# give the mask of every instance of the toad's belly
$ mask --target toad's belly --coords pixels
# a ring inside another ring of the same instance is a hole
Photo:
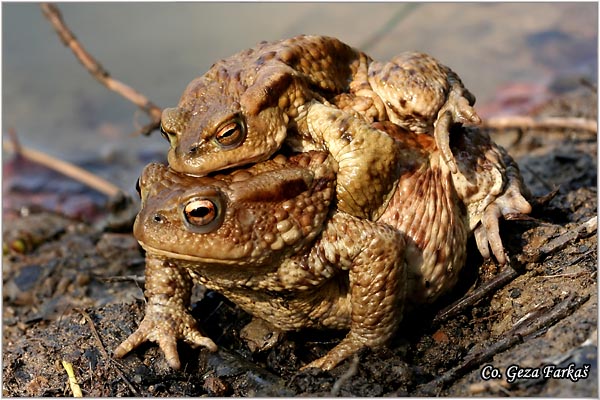
[[[258,290],[241,286],[224,286],[216,284],[214,280],[203,279],[195,272],[190,273],[194,280],[203,284],[209,289],[218,291],[245,311],[254,316],[264,320],[283,331],[290,331],[309,328],[349,329],[351,317],[351,300],[348,285],[347,271],[342,271],[338,274],[309,290],[285,291]]]
[[[408,172],[401,177],[399,185],[386,210],[378,220],[394,227],[406,235],[406,258],[408,270],[408,285],[407,300],[412,303],[427,303],[432,302],[455,285],[458,279],[458,275],[466,260],[466,246],[468,235],[468,228],[466,223],[465,210],[458,199],[449,172],[436,153],[429,160],[414,171]]]

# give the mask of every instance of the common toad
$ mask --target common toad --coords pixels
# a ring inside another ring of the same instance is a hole
[[[318,36],[300,36],[275,42],[265,42],[216,63],[205,73],[187,86],[176,108],[165,108],[162,117],[162,130],[171,144],[168,156],[170,166],[180,172],[201,176],[224,169],[266,160],[286,142],[295,151],[321,150],[331,152],[338,164],[337,191],[338,210],[360,217],[374,219],[381,214],[398,179],[398,160],[393,141],[388,135],[372,126],[372,122],[389,120],[415,132],[433,132],[437,143],[452,171],[457,170],[449,144],[449,129],[456,123],[479,123],[479,118],[471,106],[475,100],[454,72],[431,57],[420,53],[404,53],[387,63],[374,62],[369,56],[333,38]],[[325,133],[321,126],[312,126],[316,119],[328,125]],[[320,117],[324,112],[331,118],[327,122]],[[356,122],[362,119],[368,122],[359,127]]]
[[[376,222],[360,219],[334,209],[327,220],[326,214],[333,196],[333,170],[323,154],[303,154],[287,160],[280,158],[235,173],[244,179],[239,182],[230,175],[200,178],[181,175],[157,165],[148,166],[140,180],[143,206],[135,225],[135,234],[147,253],[146,283],[147,311],[140,328],[114,351],[121,357],[146,340],[158,342],[172,367],[180,367],[175,341],[182,339],[193,345],[215,349],[215,343],[200,334],[187,310],[191,287],[195,281],[222,293],[251,314],[285,331],[309,327],[350,329],[346,338],[325,356],[307,365],[329,370],[363,346],[376,347],[383,345],[393,334],[401,318],[404,302],[419,304],[433,301],[455,285],[466,258],[466,241],[471,232],[475,232],[482,253],[491,248],[497,258],[504,256],[497,218],[514,212],[529,213],[530,206],[521,194],[523,189],[518,169],[510,157],[481,131],[462,128],[452,146],[457,158],[457,173],[451,173],[432,137],[407,132],[388,122],[375,124],[396,141],[401,161],[399,182],[387,208]],[[262,165],[280,165],[275,171],[253,173]],[[306,196],[302,202],[292,196]],[[298,173],[304,183],[298,186]]]
[[[347,337],[325,356],[310,365],[329,369],[364,346],[377,347],[386,342],[393,333],[402,311],[401,304],[406,284],[402,235],[389,226],[335,212],[324,222],[334,192],[335,176],[325,153],[301,154],[275,170],[252,175],[256,171],[247,170],[237,174],[240,180],[178,176],[163,166],[153,163],[145,169],[140,182],[143,207],[134,225],[134,233],[146,251],[146,315],[138,330],[114,351],[119,358],[146,340],[158,342],[171,366],[179,369],[180,363],[176,347],[177,338],[194,345],[216,350],[214,342],[199,332],[188,310],[191,288],[195,281],[222,293],[243,309],[285,331],[308,327],[350,329]],[[294,167],[298,161],[305,169]],[[314,243],[309,242],[319,235]]]

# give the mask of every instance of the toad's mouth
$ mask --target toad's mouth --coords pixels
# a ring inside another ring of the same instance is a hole
[[[217,175],[227,175],[242,167],[247,167],[257,163],[269,160],[280,154],[281,149],[277,149],[272,153],[266,153],[256,150],[254,153],[249,150],[243,156],[237,157],[237,160],[232,157],[233,152],[240,152],[241,149],[246,150],[246,147],[241,146],[232,150],[213,153],[206,155],[201,158],[187,152],[183,154],[178,154],[176,150],[169,150],[168,162],[171,167],[188,175],[194,177],[205,177],[203,176],[213,177]],[[203,165],[199,163],[200,159],[209,165]],[[210,163],[207,161],[210,157],[214,161]]]
[[[202,176],[213,177],[223,175],[229,175],[237,171],[241,167],[248,167],[256,163],[276,160],[277,158],[279,163],[283,165],[289,161],[289,159],[301,154],[308,154],[293,151],[288,146],[284,145],[273,153],[269,155],[262,154],[262,153],[255,156],[246,158],[243,160],[236,162],[229,163],[218,170],[211,170],[210,172],[203,174],[199,174],[192,172],[186,172],[186,175],[194,177],[204,177]]]
[[[233,265],[240,266],[251,263],[251,259],[248,254],[242,258],[227,258],[225,252],[219,252],[219,258],[203,257],[180,253],[158,248],[138,240],[138,243],[143,247],[147,254],[154,256],[169,258],[171,259],[210,265],[218,264],[225,265]]]

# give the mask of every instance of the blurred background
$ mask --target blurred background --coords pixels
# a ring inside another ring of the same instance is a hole
[[[135,88],[161,107],[174,106],[188,82],[208,69],[212,63],[264,40],[276,40],[303,33],[334,36],[380,60],[386,60],[405,50],[417,50],[431,54],[456,71],[478,99],[476,109],[484,116],[506,113],[525,113],[539,101],[582,81],[597,83],[598,14],[597,3],[312,3],[58,3],[65,21],[85,48],[117,79]],[[135,106],[98,83],[76,60],[70,50],[63,46],[36,3],[2,3],[2,130],[5,141],[7,129],[14,129],[22,144],[90,169],[131,193],[143,166],[150,161],[163,159],[168,146],[157,131],[148,137],[131,135],[149,120]],[[5,167],[11,156],[4,152],[4,180],[12,183],[14,169]]]

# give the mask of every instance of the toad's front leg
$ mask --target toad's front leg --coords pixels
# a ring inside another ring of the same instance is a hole
[[[333,263],[349,271],[350,306],[351,310],[350,331],[342,341],[324,356],[306,365],[303,369],[314,367],[326,370],[332,369],[338,364],[364,347],[377,348],[385,345],[395,332],[402,317],[404,299],[406,290],[406,267],[404,257],[405,241],[400,233],[387,225],[358,219],[343,213],[336,213],[331,219],[321,241],[310,255],[322,261]]]
[[[332,106],[314,101],[306,105],[297,122],[299,127],[310,135],[312,141],[321,150],[328,151],[338,164],[337,182],[336,186],[338,210],[362,218],[375,219],[383,212],[397,184],[400,170],[400,157],[395,140],[384,132],[373,127],[364,120]]]
[[[196,327],[196,322],[189,312],[188,308],[193,282],[188,272],[183,268],[163,259],[147,256],[145,275],[145,295],[147,299],[146,315],[137,330],[115,349],[114,354],[117,358],[121,358],[147,340],[158,343],[165,355],[167,362],[173,368],[178,370],[181,366],[177,350],[177,340],[182,339],[193,347],[202,346],[216,352],[217,346],[211,339],[202,335]]]

